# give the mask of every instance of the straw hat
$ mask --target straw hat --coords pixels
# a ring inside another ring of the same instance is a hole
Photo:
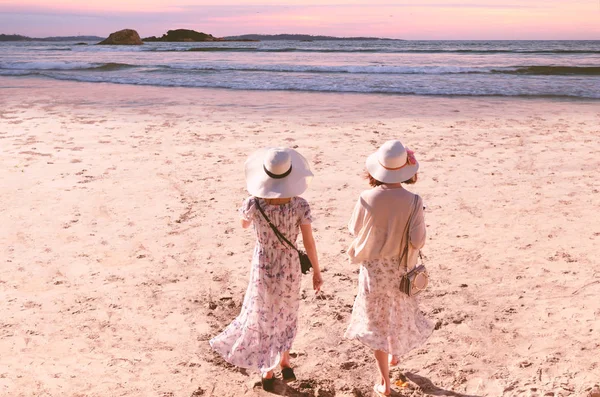
[[[307,188],[312,179],[313,175],[306,159],[299,153],[293,149],[285,148],[262,148],[250,155],[245,164],[245,172],[247,189],[250,194],[257,197],[266,198],[289,198],[302,194]]]
[[[416,160],[412,151],[406,149],[400,141],[396,140],[392,140],[386,142],[374,153],[367,158],[366,163],[366,167],[370,175],[377,180],[384,183],[397,183],[406,181],[412,178],[417,172],[419,168],[419,164]]]

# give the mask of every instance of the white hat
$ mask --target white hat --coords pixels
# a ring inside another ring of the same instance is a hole
[[[287,198],[297,196],[303,193],[307,188],[312,179],[313,175],[306,159],[299,153],[293,149],[285,148],[263,148],[250,155],[245,164],[245,172],[247,189],[250,194],[257,197],[266,198]]]
[[[416,174],[419,168],[419,164],[414,157],[413,152],[405,148],[399,140],[392,140],[386,142],[374,153],[367,158],[366,163],[367,170],[372,177],[377,180],[384,183],[397,183],[409,180]]]

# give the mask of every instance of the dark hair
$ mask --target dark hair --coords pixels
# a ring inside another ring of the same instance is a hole
[[[366,173],[366,178],[368,182],[371,187],[376,187],[385,184],[385,183],[380,181],[376,179],[367,172]],[[416,174],[408,180],[401,182],[404,184],[413,184],[417,182]]]

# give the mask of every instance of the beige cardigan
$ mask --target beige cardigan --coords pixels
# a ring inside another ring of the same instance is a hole
[[[414,194],[401,187],[390,187],[382,185],[362,192],[356,205],[348,225],[350,233],[355,237],[348,250],[348,254],[352,263],[358,263],[368,260],[401,256],[401,250],[406,244],[405,228],[411,211],[414,211],[409,228],[409,237],[408,270],[412,269],[417,263],[419,250],[424,246],[426,234],[423,211],[423,200],[418,196],[415,210],[414,205]],[[406,258],[401,265],[406,267]]]

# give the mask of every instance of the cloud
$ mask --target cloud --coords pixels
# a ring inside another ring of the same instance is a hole
[[[19,5],[0,0],[0,31],[36,36],[77,33],[103,35],[127,27],[135,28],[142,36],[161,35],[169,29],[186,28],[222,36],[250,33],[305,33],[344,36],[361,35],[375,35],[393,38],[432,39],[504,38],[501,31],[508,37],[530,38],[542,38],[567,29],[557,30],[560,20],[570,24],[568,31],[572,33],[569,37],[593,38],[598,35],[599,28],[592,28],[597,18],[592,11],[597,11],[597,4],[591,6],[589,1],[530,0],[526,4],[502,3],[497,0],[481,0],[477,2],[466,0],[419,2],[390,3],[389,1],[342,0],[325,4],[314,1],[285,0],[270,4],[276,0],[222,0],[224,5],[207,5],[187,4],[180,0],[175,4],[168,4],[163,0],[107,0],[88,9],[78,0],[66,0],[50,5],[36,5],[33,0],[23,0]],[[143,1],[147,2],[147,7],[136,6]],[[532,35],[532,29],[539,31],[540,35]]]
[[[4,13],[35,15],[63,15],[80,16],[84,15],[99,16],[122,14],[148,15],[180,14],[190,12],[207,13],[212,15],[225,14],[247,15],[259,12],[268,12],[274,10],[296,11],[308,9],[379,8],[425,8],[492,9],[534,9],[551,7],[551,2],[544,2],[540,1],[535,4],[515,4],[478,2],[474,3],[446,3],[442,2],[430,3],[423,2],[407,3],[366,3],[362,2],[332,3],[327,4],[306,2],[299,4],[292,3],[288,4],[270,4],[263,2],[259,4],[247,4],[239,1],[235,4],[210,4],[206,5],[190,4],[167,4],[160,6],[151,3],[151,7],[136,7],[134,3],[130,1],[123,3],[111,4],[107,1],[105,6],[79,6],[75,5],[69,6],[31,4],[25,3],[4,3],[0,1],[0,11]]]
[[[0,4],[0,11],[5,18],[12,15],[22,18],[51,17],[94,18],[98,19],[113,18],[117,20],[136,21],[163,21],[171,23],[178,19],[185,21],[195,19],[201,21],[205,20],[234,19],[245,17],[251,18],[269,15],[289,16],[328,13],[334,9],[338,11],[361,9],[367,9],[371,12],[384,12],[407,8],[418,9],[518,9],[541,8],[537,5],[464,3],[397,3],[393,4],[381,3],[377,5],[361,3],[334,4],[270,5],[197,5],[176,4],[168,5],[159,11],[143,8],[139,10],[83,9],[74,8],[63,9],[52,6],[14,5],[4,5]]]

